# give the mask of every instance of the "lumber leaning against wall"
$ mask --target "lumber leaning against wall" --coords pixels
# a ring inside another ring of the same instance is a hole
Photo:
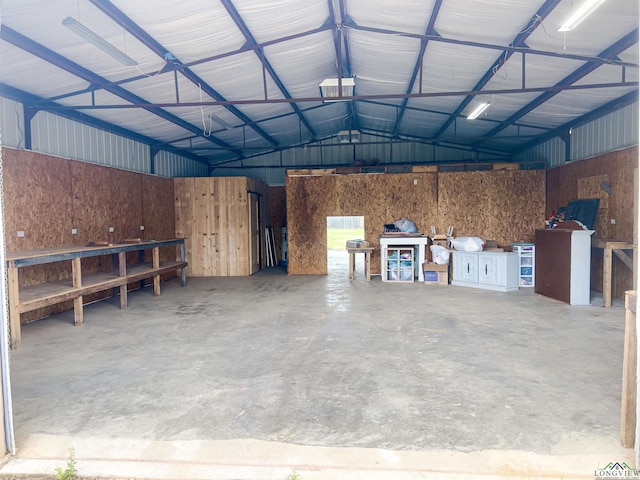
[[[3,147],[3,162],[5,233],[8,252],[73,245],[84,245],[93,241],[117,242],[126,238],[163,239],[173,238],[175,234],[173,180],[22,150]],[[30,285],[70,277],[69,261],[19,269],[21,285]],[[25,322],[72,308],[72,303],[68,302],[25,314],[21,318]],[[111,269],[111,260],[105,256],[83,260],[83,272]],[[109,296],[111,292],[101,292],[93,296],[87,296],[85,302]],[[162,251],[162,260],[174,259],[172,252]],[[24,237],[17,237],[17,231],[24,231]],[[78,230],[76,235],[71,234],[72,227]],[[109,227],[114,227],[114,232],[109,234]],[[141,224],[146,228],[140,232]]]
[[[570,163],[547,171],[547,195],[546,216],[575,199],[600,198],[600,208],[595,235],[601,237],[629,242],[633,242],[634,210],[634,169],[638,167],[638,146],[625,149]],[[633,274],[614,256],[614,281],[614,297],[623,299],[625,290],[632,290]],[[592,252],[592,269],[591,284],[593,290],[602,291],[602,250],[594,250]],[[604,181],[610,186],[610,194],[601,185]],[[615,219],[615,224],[611,224],[611,219]]]
[[[487,171],[439,173],[435,172],[375,175],[371,174],[308,176],[286,176],[287,223],[289,230],[289,260],[288,273],[293,274],[327,274],[326,237],[326,216],[364,216],[366,238],[375,248],[372,257],[372,272],[379,273],[379,238],[385,223],[391,223],[404,216],[415,222],[420,232],[428,233],[431,225],[436,226],[439,232],[445,232],[448,225],[453,225],[455,236],[471,235],[496,240],[502,244],[518,241],[527,241],[535,229],[544,226],[545,192],[545,172],[541,170]]]

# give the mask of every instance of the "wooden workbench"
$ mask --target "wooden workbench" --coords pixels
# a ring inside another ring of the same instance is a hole
[[[74,321],[77,326],[83,324],[83,296],[114,288],[119,288],[121,310],[127,307],[127,284],[153,277],[154,295],[160,295],[160,276],[165,273],[181,270],[181,285],[186,286],[186,268],[184,240],[180,239],[119,244],[105,246],[67,247],[7,253],[6,260],[7,265],[11,347],[15,349],[19,346],[21,339],[21,329],[20,314],[67,301],[74,300]],[[29,286],[20,286],[19,277],[19,269],[23,267],[46,264],[56,262],[71,262],[72,278]],[[101,256],[112,255],[114,269],[83,275],[81,263],[82,258]],[[159,248],[173,246],[179,247],[179,261],[160,262]],[[141,263],[127,265],[126,252],[140,251]],[[152,262],[144,263],[144,250],[152,250]]]
[[[593,249],[603,249],[603,301],[605,309],[611,307],[613,282],[612,281],[613,257],[614,253],[633,273],[633,255],[635,255],[635,247],[633,243],[605,238],[593,237],[591,245]],[[632,251],[631,257],[624,251]]]
[[[368,281],[370,281],[371,274],[370,273],[370,264],[371,252],[375,249],[372,247],[348,247],[347,251],[349,255],[349,280],[352,281],[354,277],[355,265],[355,253],[364,253],[365,257],[364,267],[366,279]]]

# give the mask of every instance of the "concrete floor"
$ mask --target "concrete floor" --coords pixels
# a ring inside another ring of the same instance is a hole
[[[190,278],[186,289],[175,280],[164,283],[161,297],[153,297],[151,288],[130,294],[128,310],[118,311],[116,299],[85,307],[85,325],[74,328],[71,311],[23,327],[23,347],[10,355],[18,455],[0,473],[36,473],[64,465],[68,447],[75,447],[81,473],[159,478],[282,479],[296,469],[304,480],[335,478],[483,478],[508,474],[521,478],[593,478],[593,470],[615,460],[633,464],[633,451],[619,447],[620,405],[624,310],[619,300],[608,310],[597,297],[589,307],[574,307],[533,293],[530,288],[507,294],[467,288],[385,283],[377,275],[367,284],[360,264],[353,283],[347,280],[346,255],[333,256],[329,276],[287,276],[277,267],[246,278]]]

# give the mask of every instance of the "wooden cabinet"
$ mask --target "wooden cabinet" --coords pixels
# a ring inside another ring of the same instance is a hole
[[[464,286],[505,292],[518,290],[518,254],[511,252],[471,252],[453,251],[453,276],[452,285]]]
[[[127,305],[127,285],[153,277],[154,295],[160,295],[160,275],[180,270],[182,285],[186,286],[186,269],[184,239],[173,239],[164,241],[146,242],[99,247],[70,247],[19,252],[8,252],[6,256],[9,300],[9,311],[11,331],[11,348],[18,348],[21,338],[21,329],[20,314],[67,301],[73,300],[75,325],[83,324],[83,296],[102,291],[118,288],[120,296],[120,308],[124,309]],[[19,268],[57,262],[71,262],[71,277],[59,281],[21,287],[19,277]],[[114,269],[87,274],[82,272],[82,258],[111,256]],[[140,258],[144,260],[144,250],[152,250],[151,262],[127,264],[126,256],[127,252],[140,252]],[[161,262],[159,249],[163,247],[179,247],[178,260]]]
[[[591,235],[595,232],[591,230],[561,228],[554,229],[540,229],[535,231],[535,244],[536,248],[535,265],[536,277],[535,292],[574,305],[590,305],[591,244]]]

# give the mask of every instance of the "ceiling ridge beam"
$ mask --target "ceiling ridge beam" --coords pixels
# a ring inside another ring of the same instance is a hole
[[[419,74],[422,69],[424,57],[429,40],[427,39],[421,39],[421,45],[407,90],[407,94],[412,92]],[[430,36],[437,35],[434,26],[438,16],[443,0],[436,0],[427,26],[425,35]],[[406,110],[409,98],[405,98],[402,102],[393,127],[393,136],[397,135],[401,123]]]
[[[516,121],[547,101],[551,98],[572,85],[598,68],[599,64],[588,63],[583,65],[554,85],[557,90],[550,90],[545,92],[510,116],[497,126],[488,132],[483,140],[476,143],[480,144],[503,130]],[[638,42],[638,28],[636,28],[599,54],[599,57],[612,57],[617,55]]]
[[[130,18],[108,0],[89,0],[92,4],[125,29],[159,57],[164,58],[170,52]],[[225,97],[218,92],[206,82],[185,65],[171,53],[171,61],[175,68],[168,69],[171,70],[178,70],[189,80],[200,88],[208,95],[216,100],[225,101]],[[274,139],[264,130],[256,126],[255,122],[245,114],[233,105],[225,105],[226,109],[245,123],[253,128],[257,133],[274,146],[278,146],[278,142]]]
[[[166,143],[132,131],[123,127],[118,126],[84,113],[71,110],[64,110],[61,112],[52,113],[61,117],[93,127],[120,136],[148,145],[151,148],[155,148],[168,151],[207,165],[209,164],[208,160],[202,157],[176,147],[172,147]],[[0,82],[0,96],[19,102],[26,106],[30,106],[39,110],[48,111],[47,107],[49,103],[54,106],[55,102],[48,102],[43,98],[6,84]]]
[[[154,106],[142,98],[119,86],[109,86],[108,80],[96,74],[55,52],[21,34],[4,24],[0,30],[0,39],[28,52],[41,59],[84,80],[94,84],[103,86],[109,92],[172,123],[196,134],[201,134],[200,130],[190,123],[158,107]],[[208,140],[242,157],[242,152],[234,147],[213,136],[208,136]]]
[[[223,5],[232,19],[247,41],[252,45],[257,45],[257,42],[231,0],[219,0]],[[287,99],[292,99],[292,97],[268,60],[262,48],[254,49],[255,54],[257,55],[266,71],[267,71],[282,93]],[[302,123],[309,132],[313,138],[316,138],[316,132],[295,103],[291,101],[291,106],[294,110]]]
[[[528,38],[553,10],[559,4],[561,0],[547,0],[529,21],[527,25],[513,40],[509,46],[518,47],[526,46],[525,42]],[[499,68],[507,62],[515,52],[515,50],[505,50],[493,63],[473,88],[473,90],[480,90],[489,83],[489,82],[495,75]],[[471,102],[475,96],[467,96],[454,111],[449,118],[439,129],[436,134],[436,137],[440,137]]]
[[[604,104],[596,109],[585,114],[541,136],[518,147],[513,153],[519,153],[543,143],[551,139],[567,133],[570,129],[579,127],[596,120],[608,114],[625,107],[638,101],[639,95],[638,90],[635,90]]]

